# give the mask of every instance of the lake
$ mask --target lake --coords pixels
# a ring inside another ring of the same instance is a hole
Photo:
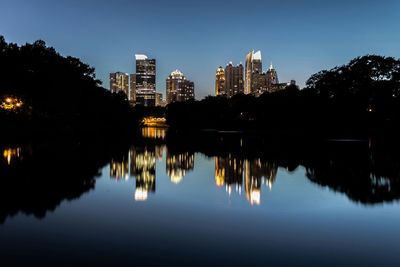
[[[1,162],[0,257],[3,266],[22,265],[119,265],[142,266],[400,266],[400,162],[396,146],[372,140],[325,140],[314,143],[302,140],[264,140],[238,133],[194,134],[173,134],[159,128],[146,128],[128,144],[111,144],[58,140],[52,142],[4,143],[0,146],[3,157]]]

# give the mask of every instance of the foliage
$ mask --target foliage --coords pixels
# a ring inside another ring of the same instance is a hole
[[[22,100],[24,104],[31,112],[29,120],[43,120],[61,125],[63,124],[76,128],[95,128],[102,124],[108,124],[112,126],[130,122],[132,111],[125,96],[120,94],[112,94],[107,90],[101,87],[101,83],[96,78],[94,69],[77,58],[69,56],[65,57],[56,52],[54,48],[46,46],[45,42],[40,40],[33,43],[20,46],[12,43],[7,44],[4,37],[0,36],[0,97],[12,95]]]

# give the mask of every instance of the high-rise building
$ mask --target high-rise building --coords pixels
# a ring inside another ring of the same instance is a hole
[[[129,98],[130,104],[134,106],[136,103],[136,74],[130,74],[130,83]]]
[[[225,73],[224,69],[220,66],[216,71],[215,89],[215,92],[216,96],[225,95]]]
[[[156,59],[149,59],[146,55],[138,54],[135,55],[136,64],[135,85],[134,83],[135,89],[135,97],[137,105],[150,106],[155,106],[156,81]]]
[[[247,94],[255,93],[257,89],[256,88],[258,81],[258,76],[262,74],[262,64],[261,51],[254,52],[254,50],[253,50],[248,53],[246,57],[245,68],[245,84],[244,93]]]
[[[243,66],[244,65],[240,64],[234,67],[231,61],[226,67],[225,70],[225,79],[224,88],[225,94],[227,97],[231,97],[236,94],[245,92],[244,91],[243,72]]]
[[[194,84],[193,82],[186,79],[186,78],[181,71],[177,70],[175,70],[170,74],[166,80],[166,84],[167,102],[169,104],[173,102],[178,102],[190,100],[195,98],[194,89]]]
[[[278,84],[279,82],[277,72],[273,66],[272,63],[271,63],[269,68],[267,72],[267,80],[269,84]]]
[[[116,72],[114,73],[110,73],[109,78],[110,76],[110,90],[112,93],[116,93],[121,92],[125,93],[125,94],[128,100],[129,94],[129,75],[125,73],[120,72]]]

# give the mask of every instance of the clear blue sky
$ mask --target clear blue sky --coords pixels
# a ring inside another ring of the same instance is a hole
[[[196,86],[196,99],[214,93],[214,81],[215,69],[220,65],[224,66],[229,60],[235,63],[244,62],[245,55],[250,49],[261,50],[265,70],[272,61],[276,67],[281,82],[296,79],[302,87],[310,75],[320,70],[343,64],[356,56],[372,53],[400,57],[400,1],[396,0],[339,0],[333,1],[311,0],[240,1],[234,0],[204,0],[200,1],[180,0],[115,0],[111,1],[59,0],[0,0],[0,34],[5,36],[7,41],[22,44],[39,39],[45,40],[48,45],[53,46],[64,55],[76,56],[96,68],[97,75],[108,89],[108,73],[113,71],[134,72],[134,53],[145,53],[157,59],[158,74],[157,79],[157,91],[165,93],[165,79],[172,70],[178,68],[190,79],[194,81]]]

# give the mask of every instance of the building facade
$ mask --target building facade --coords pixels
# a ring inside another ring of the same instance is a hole
[[[136,66],[136,70],[134,87],[135,97],[135,101],[137,105],[150,106],[155,106],[156,98],[155,94],[156,92],[156,59],[150,59],[145,55],[139,54],[135,54]]]
[[[245,70],[245,82],[244,93],[247,94],[251,94],[256,92],[257,88],[256,89],[257,84],[258,76],[262,74],[262,64],[261,51],[254,52],[254,50],[252,50],[246,55]]]
[[[170,74],[166,80],[166,88],[167,100],[167,104],[169,104],[173,102],[180,102],[190,100],[195,98],[194,89],[194,84],[193,82],[186,79],[186,78],[181,71],[177,70],[175,70]]]
[[[225,71],[221,66],[216,70],[215,87],[215,92],[216,96],[221,96],[225,95]]]
[[[227,97],[231,97],[236,94],[245,92],[244,91],[243,70],[243,66],[244,65],[240,64],[236,66],[233,66],[232,62],[231,62],[226,66],[225,71],[224,96],[225,94]]]
[[[129,96],[129,75],[125,73],[120,72],[116,72],[114,73],[110,73],[110,77],[109,75],[110,81],[110,90],[113,94],[114,93],[124,92],[128,100]]]

